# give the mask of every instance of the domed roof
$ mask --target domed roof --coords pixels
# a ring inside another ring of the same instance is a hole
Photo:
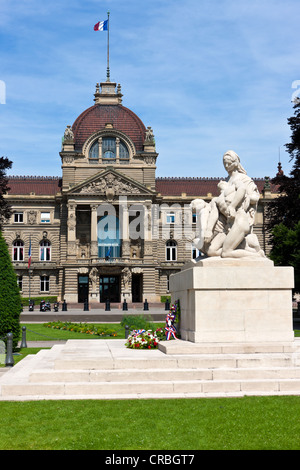
[[[146,127],[136,114],[127,108],[120,104],[98,104],[96,103],[78,116],[73,125],[72,128],[74,135],[74,140],[75,150],[81,151],[83,145],[90,135],[98,131],[103,130],[107,124],[112,124],[113,129],[123,132],[125,134],[131,139],[135,146],[137,152],[142,151],[145,138]]]

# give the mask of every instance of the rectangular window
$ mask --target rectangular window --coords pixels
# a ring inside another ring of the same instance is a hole
[[[198,214],[194,213],[192,215],[192,223],[196,223],[197,221],[197,215]]]
[[[41,223],[50,223],[50,212],[41,212]]]
[[[167,224],[174,224],[175,222],[175,213],[171,212],[173,213],[167,213],[167,215],[166,220]]]
[[[14,223],[23,223],[23,212],[17,212],[15,213],[14,214]]]
[[[50,283],[49,276],[40,276],[40,291],[43,292],[49,292],[50,288]]]
[[[42,245],[41,247],[40,245],[40,261],[51,261],[51,246],[46,245]]]
[[[23,276],[19,275],[18,277],[17,275],[17,283],[20,290],[21,292],[23,289]]]

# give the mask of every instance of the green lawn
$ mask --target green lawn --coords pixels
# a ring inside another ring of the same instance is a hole
[[[35,323],[31,324],[27,324],[21,325],[26,327],[26,337],[27,341],[43,341],[77,339],[99,339],[100,337],[96,335],[86,334],[63,330],[59,329],[47,328],[42,324]],[[89,324],[87,325],[101,327],[105,329],[115,330],[118,335],[114,338],[121,339],[125,338],[125,329],[119,323],[97,324]],[[155,329],[161,327],[165,327],[165,322],[160,323],[154,323]],[[108,336],[103,339],[113,339],[113,337]]]
[[[26,327],[26,337],[27,341],[44,341],[76,339],[99,339],[99,336],[57,329],[49,328],[45,327],[44,324],[35,323],[31,324],[27,324],[21,325]],[[112,329],[117,332],[116,338],[125,338],[125,329],[118,323],[113,324],[100,324],[96,326]],[[112,339],[110,336],[108,339]]]
[[[243,397],[245,398],[201,399],[115,400],[42,401],[36,402],[0,402],[0,450],[163,450],[274,450],[300,450],[300,397]]]

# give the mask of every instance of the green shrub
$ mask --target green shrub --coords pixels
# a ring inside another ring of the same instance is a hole
[[[164,296],[161,296],[161,302],[164,303],[165,303],[168,299],[170,303],[171,301],[171,296],[166,295],[162,295]]]
[[[17,279],[9,254],[7,246],[1,232],[0,233],[0,337],[6,336],[8,332],[12,332],[13,336],[13,345],[14,349],[17,347],[20,336],[20,314],[22,310],[20,292],[17,283]]]
[[[121,326],[124,327],[128,324],[129,330],[129,331],[142,329],[149,330],[155,330],[155,327],[152,320],[149,316],[147,317],[143,315],[127,315],[123,317],[121,322]]]

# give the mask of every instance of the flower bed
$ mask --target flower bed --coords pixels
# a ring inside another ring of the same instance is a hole
[[[94,325],[89,325],[86,323],[76,323],[56,321],[57,322],[49,322],[44,324],[44,326],[49,328],[62,330],[66,330],[74,332],[100,336],[101,337],[109,336],[110,337],[117,337],[117,331],[110,328],[104,328],[100,326]]]

